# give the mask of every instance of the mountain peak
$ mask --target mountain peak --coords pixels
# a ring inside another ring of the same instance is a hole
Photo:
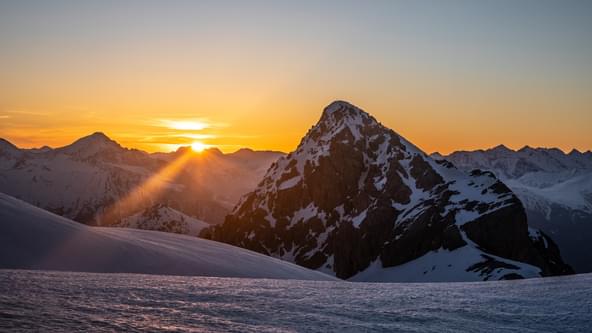
[[[81,138],[75,142],[84,142],[92,144],[101,144],[114,145],[119,146],[119,144],[110,138],[102,132],[95,132],[90,135]]]
[[[116,144],[118,145],[115,141],[111,139],[106,135],[102,132],[97,131],[89,135],[83,137],[75,141],[73,144],[84,142],[87,143],[101,143]]]
[[[525,145],[525,146],[518,150],[518,152],[528,152],[536,150],[528,145]]]
[[[361,140],[375,131],[384,128],[374,117],[357,107],[347,102],[338,100],[333,102],[324,108],[320,119],[308,132],[302,139],[297,150],[302,154],[305,150],[309,153],[315,152],[316,155],[323,155],[330,146],[332,142],[337,141],[341,143],[348,142],[355,143]]]
[[[102,132],[101,131],[97,131],[86,137],[91,137],[99,139],[108,140],[112,140],[109,137]]]
[[[122,149],[122,147],[115,141],[111,139],[102,132],[96,132],[92,134],[81,138],[77,140],[71,144],[67,146],[61,148],[58,150],[67,154],[83,154],[84,156],[88,156],[93,155],[100,151],[108,149]]]
[[[211,147],[204,150],[204,153],[213,155],[220,156],[224,155],[224,153],[217,147]]]
[[[18,148],[13,144],[7,140],[2,138],[0,138],[0,149],[18,150]]]
[[[241,148],[236,151],[230,154],[230,155],[237,156],[249,156],[254,153],[254,150],[250,148]]]
[[[582,155],[582,151],[581,153],[578,149],[573,148],[570,152],[569,155],[572,156],[577,156],[575,155],[579,156]]]
[[[543,274],[551,274],[555,269],[541,259],[528,235],[528,227],[521,203],[503,183],[483,172],[467,174],[448,164],[435,161],[394,131],[384,126],[367,113],[346,102],[336,101],[325,108],[320,121],[308,131],[297,148],[274,163],[254,190],[242,198],[224,222],[204,232],[203,236],[288,260],[303,266],[331,273],[340,278],[368,279],[369,274],[381,274],[382,268],[393,267],[412,262],[425,255],[436,255],[440,248],[451,252],[463,247],[458,256],[464,258],[466,253],[474,253],[474,258],[485,258],[481,253],[484,244],[494,244],[489,250],[493,254],[513,260],[522,259],[527,263],[541,262]],[[474,267],[489,267],[487,262],[476,260],[474,264],[456,268],[463,274],[470,271],[477,272],[476,279],[501,279],[512,272],[497,271],[497,265],[487,269],[491,274]],[[510,251],[496,244],[504,244],[509,234],[521,240],[512,243]],[[532,253],[531,257],[517,257],[513,253]],[[426,274],[418,270],[417,279],[424,279]],[[530,273],[521,273],[520,277],[535,276]]]
[[[352,104],[346,101],[340,100],[335,100],[328,105],[324,108],[323,113],[328,113],[330,114],[334,112],[337,112],[344,109],[355,109],[362,112],[361,110]]]
[[[494,146],[496,147],[489,149],[494,152],[505,153],[513,152],[514,151],[508,148],[508,147],[503,144],[499,144],[501,145]]]
[[[348,119],[355,119],[360,117],[365,118],[371,117],[369,114],[354,105],[342,100],[336,100],[324,108],[321,118],[321,121],[325,121],[329,120],[338,121],[345,118]]]

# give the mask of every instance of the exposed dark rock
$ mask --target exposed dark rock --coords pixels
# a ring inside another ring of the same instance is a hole
[[[466,269],[468,271],[479,272],[480,275],[484,276],[484,279],[487,280],[494,270],[501,268],[514,269],[519,269],[517,266],[499,261],[487,255],[482,255],[484,260],[472,265]],[[504,275],[504,277],[508,277],[508,275]]]

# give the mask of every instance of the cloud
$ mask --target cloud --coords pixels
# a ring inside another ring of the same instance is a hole
[[[162,125],[162,126],[170,129],[181,130],[192,130],[197,131],[206,129],[210,127],[208,123],[198,120],[169,120],[163,119],[159,121]]]
[[[219,136],[212,134],[204,134],[184,133],[181,134],[175,134],[155,135],[151,135],[139,138],[138,142],[146,143],[159,144],[190,144],[197,140],[204,140],[216,138]]]
[[[216,138],[219,136],[212,134],[197,134],[189,133],[185,133],[183,134],[178,134],[173,136],[175,137],[186,138],[199,140]]]
[[[28,110],[6,110],[3,112],[8,113],[15,114],[28,115],[41,116],[45,116],[49,115],[49,112],[30,111]]]
[[[164,119],[161,118],[150,121],[149,124],[153,126],[174,130],[187,131],[200,131],[208,129],[219,128],[227,127],[228,125],[224,123],[220,123],[212,122],[207,119],[203,118],[186,118]]]

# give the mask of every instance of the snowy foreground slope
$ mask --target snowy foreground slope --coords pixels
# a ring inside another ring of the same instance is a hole
[[[588,257],[592,250],[592,151],[582,152],[574,150],[567,154],[556,148],[532,148],[528,146],[516,151],[501,145],[491,149],[471,151],[457,151],[447,156],[433,155],[436,159],[445,159],[453,163],[456,167],[468,171],[475,169],[489,170],[505,182],[520,199],[525,206],[530,225],[541,229],[558,243],[564,258],[578,272],[592,272],[592,260]]]
[[[336,101],[325,108],[318,123],[311,128],[296,149],[273,164],[255,190],[244,197],[222,224],[202,230],[201,236],[250,249],[340,277],[357,281],[473,281],[526,278],[572,273],[571,268],[564,264],[555,243],[541,232],[529,228],[523,206],[511,190],[491,173],[478,171],[470,173],[457,169],[450,162],[434,160],[404,138],[381,124],[372,116],[347,102]]]
[[[546,332],[577,333],[589,332],[592,319],[592,274],[522,280],[474,283],[351,283],[340,281],[308,281],[144,275],[0,270],[0,331],[68,332],[72,331],[113,332],[306,332],[359,332],[474,333],[509,332],[532,333]]]
[[[4,194],[0,193],[0,268],[79,271],[90,272],[119,272],[173,275],[198,275],[203,276],[322,280],[332,280],[329,276],[276,259],[232,246],[189,236],[151,231],[115,228],[89,227],[58,216]]]

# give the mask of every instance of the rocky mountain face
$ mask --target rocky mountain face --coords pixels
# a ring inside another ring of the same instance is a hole
[[[515,151],[503,146],[499,146],[488,150],[466,151],[455,152],[447,156],[433,155],[439,159],[445,159],[461,169],[469,171],[477,168],[490,171],[504,181],[520,199],[525,206],[530,225],[539,228],[556,240],[566,261],[579,273],[592,272],[592,262],[588,255],[592,250],[592,151],[582,152],[574,150],[567,154],[556,148],[532,148],[527,146],[519,150]]]
[[[225,154],[214,148],[198,154],[186,149],[181,149],[176,152],[151,154],[141,151],[122,147],[102,133],[94,133],[67,146],[54,149],[47,147],[40,149],[20,149],[5,140],[0,140],[0,191],[81,223],[93,225],[126,225],[129,217],[149,211],[155,205],[166,207],[188,217],[219,224],[243,194],[254,188],[272,162],[282,153],[243,150],[230,154]],[[178,223],[178,214],[162,214],[171,221],[158,220],[162,224]]]
[[[273,164],[255,190],[244,197],[222,224],[201,231],[203,237],[225,242],[329,273],[343,279],[367,281],[468,281],[521,278],[571,273],[571,268],[563,263],[556,245],[545,234],[529,228],[523,207],[515,195],[490,172],[475,171],[469,174],[457,169],[445,160],[437,162],[393,131],[383,126],[367,113],[348,103],[337,101],[325,108],[318,123],[310,129],[296,150]]]

